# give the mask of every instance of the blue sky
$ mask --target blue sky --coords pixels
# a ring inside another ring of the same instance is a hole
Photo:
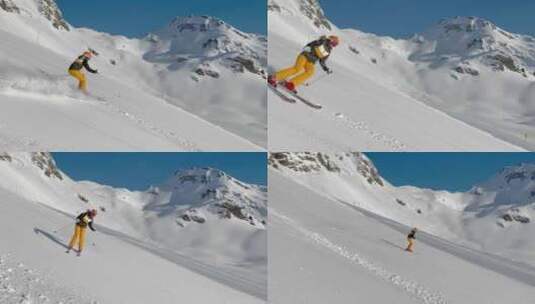
[[[438,190],[461,191],[467,191],[475,184],[485,181],[494,175],[505,166],[517,165],[521,163],[535,163],[535,153],[366,153],[379,170],[381,175],[391,183],[398,186],[405,185],[410,185]]]
[[[116,187],[122,187],[132,190],[145,190],[151,185],[156,185],[168,179],[177,170],[195,167],[212,167],[220,169],[232,176],[245,182],[264,185],[267,183],[267,157],[265,153],[52,153],[58,167],[75,180],[88,180]]]
[[[267,33],[267,15],[266,0],[96,0],[88,1],[56,0],[67,21],[77,27],[88,27],[99,31],[131,37],[142,37],[147,33],[165,26],[176,16],[197,15],[211,15],[221,19],[243,31],[263,34]]]
[[[363,31],[383,35],[388,35],[398,38],[411,36],[415,33],[421,32],[441,19],[457,16],[478,16],[489,20],[508,31],[517,33],[535,35],[535,1],[529,0],[449,0],[445,1],[435,0],[319,0],[328,18],[340,28],[356,28]]]

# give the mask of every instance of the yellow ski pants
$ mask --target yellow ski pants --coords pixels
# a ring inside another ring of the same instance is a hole
[[[81,252],[83,249],[85,242],[85,238],[86,228],[80,227],[79,225],[75,225],[75,228],[74,233],[70,241],[69,245],[69,249],[71,249],[78,243],[79,252]]]
[[[412,249],[414,245],[414,243],[413,239],[409,238],[407,238],[408,242],[408,245],[406,249],[407,251],[411,251],[411,253],[413,249]]]
[[[314,63],[310,62],[302,53],[297,58],[294,66],[279,71],[275,74],[276,82],[280,81],[285,80],[290,77],[299,74],[288,81],[293,83],[297,87],[302,84],[308,79],[313,76],[315,71],[315,67]]]
[[[79,89],[85,92],[87,91],[87,82],[85,74],[80,70],[75,70],[69,69],[69,71],[68,71],[71,76],[75,78],[79,81]]]

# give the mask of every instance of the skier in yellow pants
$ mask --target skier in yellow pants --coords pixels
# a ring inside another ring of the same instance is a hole
[[[287,90],[297,93],[296,88],[304,83],[308,79],[314,75],[315,71],[315,65],[318,60],[322,68],[327,73],[332,73],[331,69],[327,67],[326,62],[330,55],[333,48],[337,46],[340,42],[337,36],[332,35],[327,37],[323,36],[316,40],[307,44],[302,52],[298,56],[294,66],[281,70],[268,77],[268,83],[275,88],[279,82],[282,83]],[[286,80],[293,76],[290,80]]]
[[[408,245],[406,249],[405,250],[409,252],[413,252],[413,249],[415,237],[415,233],[417,232],[417,228],[413,228],[409,233],[407,236]]]
[[[89,72],[94,74],[98,73],[98,70],[93,69],[89,66],[88,62],[96,52],[92,50],[85,52],[76,59],[70,66],[68,71],[70,75],[77,79],[79,82],[79,89],[83,92],[87,94],[87,80],[85,75],[82,71],[83,67]]]
[[[78,251],[77,255],[80,256],[84,246],[85,242],[85,233],[88,226],[92,231],[96,231],[93,226],[93,221],[97,213],[97,209],[92,209],[80,214],[76,219],[75,231],[70,241],[67,253],[71,253],[70,252],[77,243],[78,245]]]

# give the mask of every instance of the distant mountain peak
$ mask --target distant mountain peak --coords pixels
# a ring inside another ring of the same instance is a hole
[[[443,19],[425,31],[422,35],[427,41],[437,41],[437,50],[449,51],[462,53],[471,52],[478,52],[494,50],[502,43],[506,43],[501,40],[512,40],[516,39],[515,35],[507,32],[501,29],[491,22],[485,19],[477,17],[467,17],[460,16],[456,17]]]
[[[209,183],[218,182],[223,183],[232,178],[222,171],[221,170],[209,167],[194,167],[189,169],[176,171],[175,174],[175,179],[182,183],[187,182],[197,182],[206,184]]]
[[[440,25],[447,31],[454,31],[477,32],[475,31],[484,32],[493,31],[497,29],[497,26],[490,21],[483,18],[478,17],[474,16],[457,16],[450,18],[445,18],[439,21],[439,25]]]
[[[535,67],[535,56],[533,52],[535,41],[533,37],[511,33],[497,26],[490,21],[479,17],[457,17],[443,19],[422,33],[414,36],[412,41],[422,45],[422,49],[411,56],[411,60],[420,60],[427,61],[431,59],[438,64],[446,64],[450,61],[457,65],[452,68],[460,74],[470,74],[474,76],[479,76],[480,72],[477,68],[478,63],[482,64],[495,71],[511,71],[519,74],[526,78],[530,78]]]
[[[154,202],[146,206],[146,210],[155,210],[166,213],[173,212],[177,214],[177,224],[184,227],[190,222],[204,223],[209,213],[225,219],[237,218],[254,226],[263,226],[267,215],[266,202],[266,191],[261,187],[239,181],[221,170],[210,167],[195,167],[177,171],[170,179],[160,187],[152,187],[146,192],[155,196]]]
[[[191,16],[178,16],[173,19],[169,24],[169,28],[173,29],[179,32],[187,31],[200,32],[207,32],[213,30],[229,29],[232,27],[220,19],[215,17],[205,15],[199,16],[189,15]]]
[[[168,26],[147,35],[144,40],[150,42],[150,50],[145,56],[145,60],[157,62],[169,62],[173,71],[187,66],[193,71],[192,80],[199,81],[204,78],[218,79],[222,76],[218,65],[229,69],[236,73],[250,72],[265,77],[265,66],[267,62],[267,39],[262,36],[241,31],[218,18],[210,16],[180,16],[173,19]]]

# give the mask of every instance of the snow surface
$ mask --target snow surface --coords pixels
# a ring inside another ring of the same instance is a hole
[[[0,266],[0,276],[15,264],[20,263],[24,265],[14,273],[5,274],[9,280],[0,282],[0,296],[10,300],[6,303],[19,303],[25,296],[39,303],[36,299],[42,295],[57,303],[130,303],[175,303],[180,300],[225,303],[264,303],[267,296],[267,235],[265,225],[267,218],[267,193],[263,187],[243,183],[216,169],[201,168],[178,172],[165,183],[141,192],[118,189],[90,182],[75,182],[56,167],[49,154],[33,153],[0,154],[1,240],[0,255],[8,266]],[[87,247],[81,258],[65,255],[64,250],[74,227],[74,216],[88,208],[96,208],[99,212],[96,221],[96,233],[88,231]],[[226,203],[240,209],[243,219],[229,213],[220,205]],[[194,213],[203,218],[203,223],[193,220],[185,221],[182,215]],[[38,278],[39,284],[31,283]]]
[[[54,233],[53,229],[72,223],[72,218],[22,199],[2,189],[1,194],[3,202],[1,206],[2,227],[1,232],[2,240],[0,249],[6,264],[2,263],[2,289],[0,293],[3,303],[152,303],[176,303],[176,300],[227,303],[263,303],[261,300],[232,288],[238,278],[227,277],[228,282],[217,282],[225,277],[217,277],[218,271],[206,266],[205,273],[190,270],[191,261],[176,254],[168,253],[170,258],[163,258],[158,249],[142,242],[137,243],[124,236],[98,226],[98,233],[88,233],[88,248],[82,257],[76,257],[73,252],[69,255],[64,253],[70,230]]]
[[[317,1],[293,0],[285,1],[269,0],[269,71],[273,72],[292,64],[304,45],[322,35],[335,34],[341,37],[341,43],[333,52],[328,64],[335,73],[326,76],[318,67],[316,77],[309,81],[311,85],[299,88],[301,95],[324,106],[320,112],[301,104],[288,104],[272,93],[268,93],[270,108],[268,114],[270,151],[299,151],[310,150],[349,151],[516,151],[535,147],[531,104],[535,97],[535,63],[534,38],[508,33],[487,21],[477,18],[457,18],[443,21],[422,34],[406,40],[367,34],[354,29],[340,29],[326,19],[321,19],[321,8]],[[498,55],[511,60],[513,72],[491,57]],[[326,25],[320,25],[313,20],[322,20]],[[472,71],[477,71],[477,76],[471,75]],[[456,71],[460,66],[462,73]]]
[[[535,268],[462,246],[424,232],[418,232],[414,254],[403,251],[406,245],[405,237],[410,227],[369,212],[350,204],[335,200],[295,181],[295,177],[288,177],[275,170],[269,170],[270,213],[269,256],[269,295],[270,303],[345,303],[357,302],[370,303],[531,303],[535,295]]]
[[[70,31],[56,29],[39,11],[36,0],[18,0],[13,2],[21,9],[20,14],[0,10],[0,37],[3,42],[0,46],[0,99],[2,103],[0,114],[0,145],[6,150],[33,151],[44,150],[113,151],[122,150],[135,151],[158,150],[167,151],[232,150],[255,151],[266,145],[266,101],[265,84],[262,73],[266,62],[266,45],[263,36],[244,33],[214,18],[188,19],[177,19],[166,27],[142,39],[133,39],[101,33],[88,29],[70,27]],[[90,65],[99,70],[99,75],[87,73],[90,95],[85,97],[78,93],[76,81],[66,73],[68,66],[87,46],[96,49],[101,55],[91,60]],[[178,20],[183,23],[215,20],[222,23],[221,29],[204,32],[183,32],[168,33]],[[213,47],[220,53],[215,57],[196,50],[175,48],[165,49],[169,45],[201,45],[210,39],[230,44],[247,45],[243,50],[236,48]],[[247,71],[233,60],[237,58],[250,60],[258,74]],[[218,78],[203,77],[194,72],[198,69],[218,71]],[[168,53],[164,59],[161,53]],[[197,40],[191,40],[192,34]]]

